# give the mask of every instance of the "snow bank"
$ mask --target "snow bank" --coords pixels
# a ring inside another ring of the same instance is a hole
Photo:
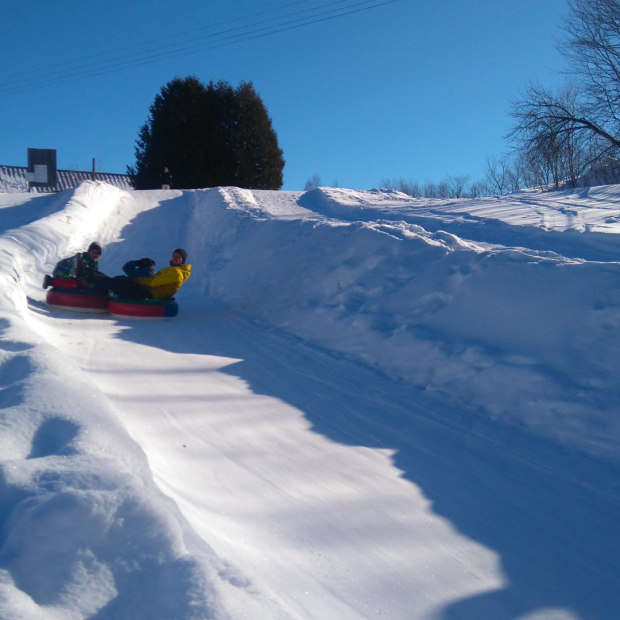
[[[154,483],[143,452],[118,422],[118,413],[100,399],[97,388],[85,380],[76,361],[59,356],[57,347],[41,339],[36,310],[28,312],[29,291],[42,298],[42,274],[60,257],[83,249],[93,237],[109,242],[115,230],[108,228],[112,219],[122,225],[127,215],[119,213],[124,193],[104,184],[86,184],[71,192],[38,198],[0,210],[5,225],[0,240],[0,442],[3,451],[0,469],[0,539],[2,563],[0,570],[0,618],[83,618],[98,614],[100,618],[157,617],[214,618],[221,610],[211,581],[218,581],[217,573],[231,570],[187,528],[175,505],[164,499]],[[16,225],[20,219],[24,225],[8,230],[6,223]]]
[[[549,227],[553,221],[566,234],[567,221],[557,211],[566,212],[572,195],[537,194],[539,203],[526,219],[523,207],[506,215],[499,204],[463,201],[423,206],[401,194],[317,189],[302,195],[291,192],[286,220],[281,205],[273,216],[269,215],[270,196],[258,194],[254,203],[234,192],[221,190],[225,201],[218,201],[213,190],[204,194],[204,208],[195,209],[193,229],[204,232],[204,272],[200,283],[209,304],[222,304],[293,333],[304,340],[361,361],[398,381],[407,381],[457,407],[466,407],[475,413],[531,429],[589,453],[615,458],[620,452],[619,394],[616,377],[620,364],[618,279],[620,275],[616,234],[568,230],[573,236],[568,257],[553,251],[537,249],[547,234],[552,246],[559,231],[534,228],[542,214]],[[462,230],[462,215],[470,205],[477,211],[478,225],[503,217],[505,221],[482,241],[466,239],[448,231],[455,225]],[[619,213],[608,188],[600,188],[592,202],[600,223],[588,212],[575,224],[580,230],[584,218],[597,230],[604,230],[603,221],[615,221]],[[423,221],[417,210],[432,212],[434,233],[409,220]],[[580,258],[601,247],[599,261]],[[528,229],[534,227],[532,249],[526,245]],[[580,199],[579,210],[586,212],[588,203]],[[530,206],[535,197],[526,194]]]

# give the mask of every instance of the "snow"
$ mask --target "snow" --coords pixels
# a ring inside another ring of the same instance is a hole
[[[348,619],[615,618],[620,607],[619,397],[620,345],[620,185],[555,192],[526,191],[502,197],[446,201],[414,199],[394,191],[320,188],[304,193],[215,188],[202,190],[126,191],[101,183],[88,182],[61,194],[0,193],[0,617],[9,619],[150,618]],[[175,247],[186,247],[193,274],[177,295],[181,312],[173,319],[143,321],[63,312],[46,307],[41,281],[59,259],[84,248],[95,238],[105,245],[100,268],[114,276],[126,260],[149,255],[163,268]]]

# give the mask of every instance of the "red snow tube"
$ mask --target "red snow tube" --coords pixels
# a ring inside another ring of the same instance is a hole
[[[107,313],[109,297],[103,293],[98,293],[89,289],[81,282],[73,278],[64,278],[60,279],[56,278],[51,289],[46,293],[46,301],[48,305],[54,308],[86,313]]]
[[[174,298],[164,299],[134,299],[110,298],[108,307],[109,311],[113,316],[139,318],[163,318],[176,316],[178,312],[178,305]]]

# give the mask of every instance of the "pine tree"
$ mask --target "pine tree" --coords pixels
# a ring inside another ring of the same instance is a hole
[[[236,90],[223,81],[205,86],[195,77],[175,78],[163,87],[150,107],[148,120],[140,129],[135,151],[136,164],[128,169],[136,189],[156,188],[161,186],[160,176],[165,166],[171,170],[173,186],[179,188],[195,188],[233,185],[246,188],[278,189],[282,186],[283,156],[266,109],[251,83],[242,83]]]
[[[282,172],[284,163],[275,132],[272,128],[270,118],[264,105],[251,83],[242,83],[236,91],[236,124],[237,178],[237,185],[248,188],[263,189],[281,188],[282,184]]]

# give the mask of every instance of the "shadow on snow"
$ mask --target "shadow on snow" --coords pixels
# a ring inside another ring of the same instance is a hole
[[[406,479],[419,486],[432,502],[432,511],[448,519],[461,533],[499,554],[506,584],[502,589],[475,595],[449,605],[437,617],[502,620],[550,608],[570,610],[580,618],[613,618],[620,607],[620,503],[618,499],[618,467],[566,450],[549,441],[534,437],[517,428],[495,424],[463,406],[459,411],[404,384],[398,384],[365,367],[319,349],[307,346],[291,336],[223,314],[206,315],[202,309],[182,308],[180,316],[167,323],[131,323],[118,337],[173,352],[221,356],[244,360],[222,370],[246,381],[254,393],[272,396],[301,410],[316,432],[343,444],[395,450],[394,463]]]

